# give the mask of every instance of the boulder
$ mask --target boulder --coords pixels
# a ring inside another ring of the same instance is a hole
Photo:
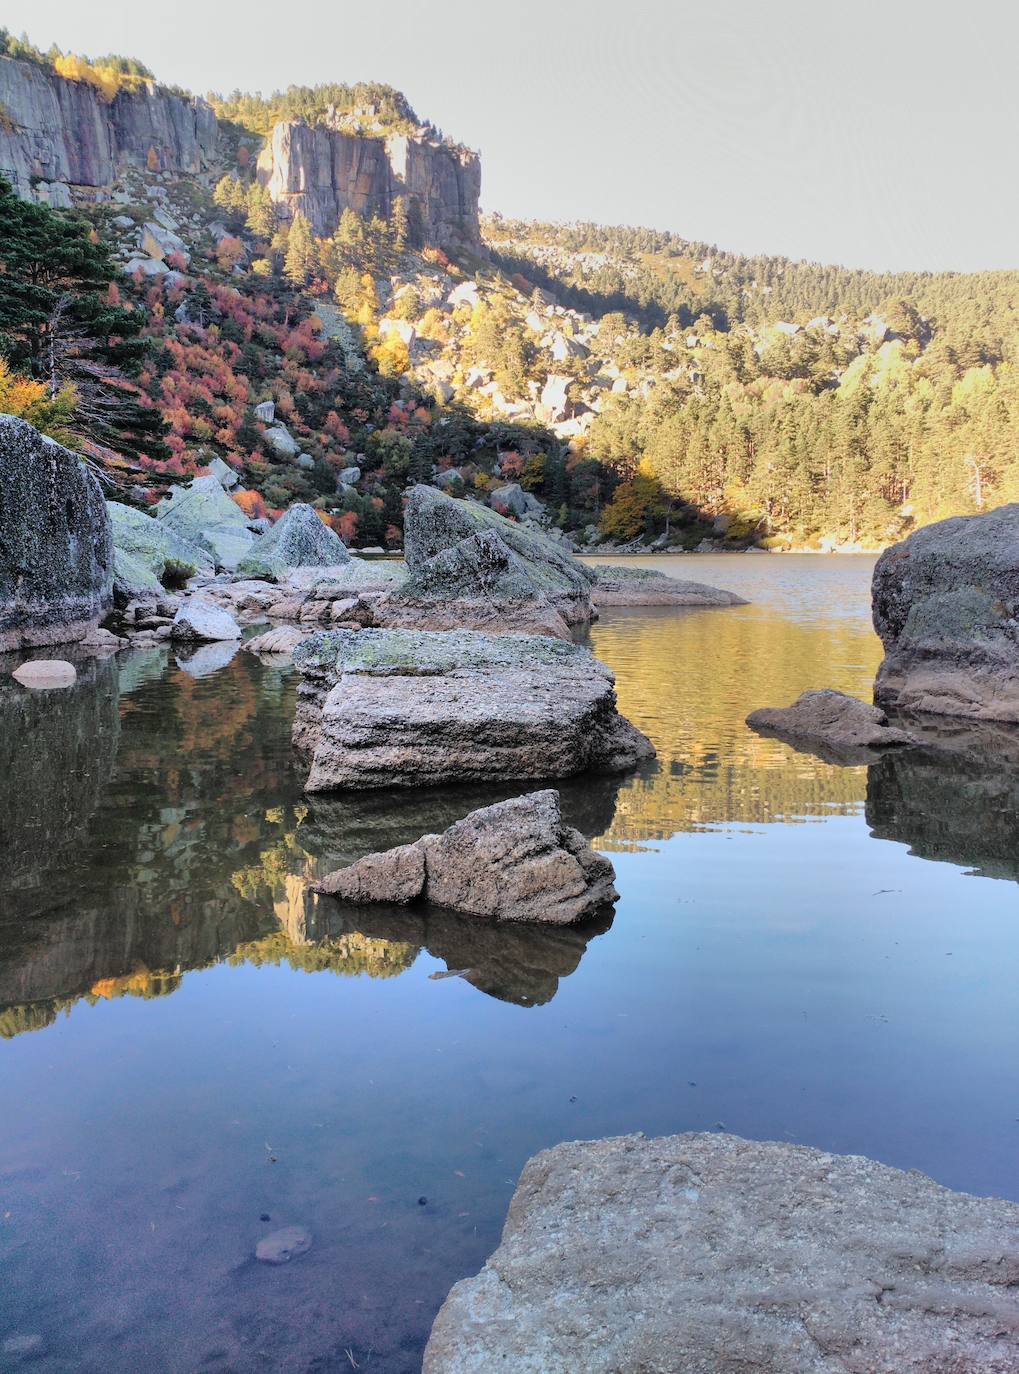
[[[271,400],[267,400],[259,403],[255,406],[253,412],[256,419],[264,423],[271,425],[275,418],[275,403]]]
[[[873,621],[886,652],[875,682],[875,700],[883,705],[913,711],[988,720],[1019,722],[1019,504],[1011,504],[979,516],[956,517],[919,529],[906,540],[887,549],[876,563],[872,584]]]
[[[523,567],[534,592],[543,594],[568,623],[584,623],[592,617],[591,590],[596,576],[565,549],[536,529],[522,526],[475,502],[453,498],[430,486],[418,485],[412,489],[405,508],[405,553],[411,576],[427,576],[426,563],[463,541],[488,531],[494,531]]]
[[[81,457],[48,439],[23,420],[0,415],[0,650],[74,642],[96,627],[113,602],[113,548],[110,523],[100,486]]]
[[[255,1256],[258,1261],[274,1265],[285,1264],[305,1253],[312,1247],[312,1237],[310,1231],[301,1226],[286,1226],[263,1238],[256,1245]]]
[[[244,645],[245,650],[256,654],[277,655],[289,655],[311,632],[294,625],[278,625],[248,640]]]
[[[179,254],[187,264],[190,260],[190,253],[185,243],[178,235],[154,221],[145,223],[140,232],[139,239],[141,249],[151,259],[161,261],[174,254]]]
[[[10,675],[24,687],[40,690],[49,690],[69,687],[75,684],[77,677],[76,669],[72,663],[62,660],[37,659],[19,665]]]
[[[205,547],[213,558],[215,567],[232,571],[250,549],[255,538],[247,526],[247,517],[241,507],[228,496],[216,476],[207,475],[195,478],[187,487],[173,487],[168,494],[155,508],[156,517],[175,533],[190,543]]]
[[[884,710],[832,689],[805,692],[788,708],[763,708],[750,713],[745,724],[760,734],[775,736],[836,763],[869,762],[878,749],[915,744],[915,738],[907,732],[890,725]]]
[[[203,597],[193,595],[178,610],[172,624],[171,637],[176,641],[226,641],[240,639],[241,629],[230,613]]]
[[[302,675],[293,738],[311,764],[306,790],[313,792],[339,788],[408,787],[479,780],[568,777],[588,771],[623,772],[655,754],[649,740],[617,712],[613,674],[584,648],[570,642],[536,636],[364,629],[318,632],[298,646],[293,659]]]
[[[513,798],[474,811],[440,835],[427,835],[415,843],[365,857],[323,879],[317,889],[354,903],[375,902],[402,903],[421,900],[452,910],[505,921],[571,925],[594,915],[617,899],[611,862],[591,850],[581,833],[563,825],[558,791],[547,790]]]
[[[310,505],[296,504],[290,507],[237,565],[237,572],[249,577],[278,579],[290,569],[300,567],[335,567],[350,561],[350,556],[343,542],[331,527],[325,525]]]
[[[615,1374],[620,1370],[723,1374],[1005,1374],[1016,1367],[1019,1204],[950,1191],[916,1171],[904,1172],[859,1156],[841,1156],[798,1145],[749,1141],[723,1134],[691,1133],[656,1140],[635,1136],[561,1144],[531,1158],[520,1177],[499,1246],[480,1273],[453,1286],[435,1322],[424,1358],[424,1374],[470,1374],[497,1369],[523,1374]]]
[[[235,470],[216,455],[208,465],[208,473],[216,478],[224,489],[228,491],[232,490],[238,486],[239,478]]]
[[[132,599],[151,599],[164,593],[164,578],[172,574],[178,579],[188,577],[199,571],[210,572],[214,570],[214,558],[208,547],[181,536],[166,522],[137,509],[114,502],[107,502],[114,547],[114,588],[119,604]]]
[[[597,608],[609,606],[712,606],[721,607],[747,604],[745,599],[732,592],[705,584],[677,579],[656,570],[636,567],[598,566],[595,570],[597,580],[591,594]]]
[[[289,432],[285,425],[278,423],[264,432],[262,436],[264,442],[276,457],[286,460],[295,458],[300,450],[300,445]]]
[[[338,475],[337,482],[350,486],[355,484],[360,480],[361,474],[361,468],[355,465],[344,468]]]

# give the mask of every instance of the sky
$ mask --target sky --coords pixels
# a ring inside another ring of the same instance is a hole
[[[652,226],[737,252],[774,254],[875,269],[1019,269],[1019,82],[1015,77],[1019,8],[1003,0],[697,0],[505,0],[497,6],[478,0],[245,1],[242,5],[180,0],[170,7],[101,0],[2,0],[0,22],[38,44],[93,55],[113,51],[142,58],[161,80],[197,91],[270,90],[322,81],[382,80],[404,91],[419,114],[482,153],[484,209],[520,217]]]

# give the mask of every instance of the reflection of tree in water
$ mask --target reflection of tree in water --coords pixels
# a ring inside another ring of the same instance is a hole
[[[233,965],[247,963],[256,967],[287,964],[293,969],[308,973],[326,972],[344,976],[368,975],[373,978],[387,978],[397,976],[412,965],[420,951],[417,945],[383,939],[375,939],[356,932],[319,942],[296,943],[285,930],[280,930],[259,940],[240,945],[227,961]]]
[[[868,768],[866,818],[874,837],[907,844],[914,855],[967,867],[981,876],[1019,880],[1019,729],[1005,725],[927,717],[902,723],[923,735],[924,747],[888,752]]]
[[[854,620],[833,620],[818,624],[790,619],[750,606],[731,610],[611,611],[591,629],[592,651],[615,667],[620,710],[653,739],[658,751],[658,763],[623,781],[613,823],[596,843],[610,851],[700,827],[735,822],[751,823],[855,812],[864,798],[863,770],[834,768],[756,735],[744,727],[745,716],[761,705],[786,704],[807,688],[833,686],[868,699],[881,645],[866,625]]]

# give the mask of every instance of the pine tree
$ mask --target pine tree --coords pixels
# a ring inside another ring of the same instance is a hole
[[[317,258],[314,238],[309,223],[299,211],[294,217],[289,229],[284,264],[284,274],[295,287],[302,287],[306,285],[315,269]]]
[[[277,226],[277,218],[275,206],[267,188],[256,181],[251,186],[247,195],[247,207],[246,222],[248,227],[256,237],[267,242],[271,242]]]

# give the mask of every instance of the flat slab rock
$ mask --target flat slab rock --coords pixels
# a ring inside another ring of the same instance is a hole
[[[293,659],[302,676],[292,739],[312,763],[305,789],[311,792],[340,788],[408,787],[455,782],[567,777],[588,771],[623,772],[655,754],[649,740],[617,712],[613,673],[582,647],[548,637],[457,632],[364,629],[318,632],[297,647]]]
[[[591,594],[596,607],[623,606],[660,606],[723,607],[748,604],[745,599],[732,592],[705,584],[677,579],[654,569],[632,568],[613,565],[595,567],[597,580]]]
[[[634,1136],[563,1144],[532,1157],[521,1174],[499,1247],[479,1274],[455,1285],[436,1319],[424,1358],[424,1374],[483,1374],[500,1369],[522,1374],[614,1374],[628,1370],[654,1374],[1016,1374],[1019,1335],[1019,1205],[950,1191],[917,1172],[903,1172],[858,1156],[841,1156],[790,1144],[752,1142],[726,1135],[695,1133],[657,1139]]]
[[[890,725],[884,710],[832,689],[805,692],[788,708],[761,708],[746,717],[746,724],[757,732],[778,737],[836,762],[865,762],[878,749],[911,745],[917,742],[909,733]]]
[[[1010,504],[978,516],[954,517],[920,529],[882,554],[872,576],[873,621],[886,653],[874,685],[876,702],[908,711],[995,721],[1019,722],[1019,504]]]
[[[367,856],[325,878],[316,889],[351,902],[403,903],[421,900],[456,911],[508,921],[570,925],[595,915],[616,899],[613,867],[607,859],[591,850],[581,833],[563,825],[558,791],[549,789],[510,799],[472,812],[439,835],[427,835],[417,842]]]

